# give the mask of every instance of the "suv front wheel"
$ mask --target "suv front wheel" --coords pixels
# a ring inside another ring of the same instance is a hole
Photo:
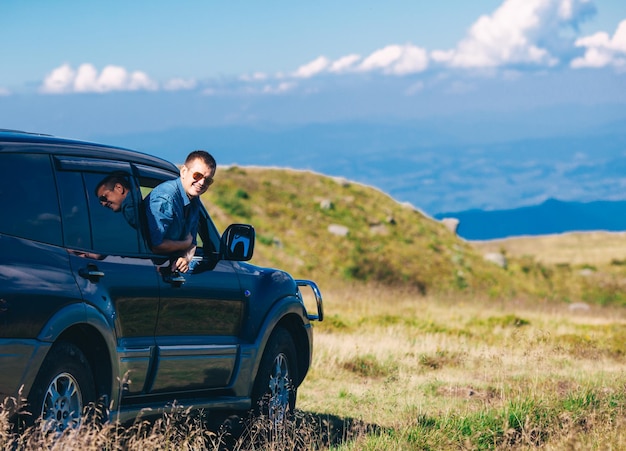
[[[271,425],[276,426],[280,425],[294,412],[296,399],[297,389],[294,383],[297,379],[296,349],[292,338],[289,332],[282,328],[278,328],[272,334],[265,349],[255,381],[252,400],[256,412],[268,418]]]
[[[25,421],[30,425],[40,418],[43,426],[46,430],[61,433],[68,428],[77,427],[80,423],[85,406],[95,400],[95,386],[91,369],[89,363],[81,350],[73,344],[66,342],[61,342],[54,345],[44,361],[28,398],[28,411],[33,415]]]

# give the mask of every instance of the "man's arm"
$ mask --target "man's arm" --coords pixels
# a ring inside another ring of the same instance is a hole
[[[174,201],[171,195],[156,192],[165,184],[162,184],[153,190],[144,201],[146,217],[147,221],[150,240],[150,246],[152,251],[159,254],[184,254],[193,244],[193,237],[190,232],[183,240],[174,240],[166,237],[168,229],[172,226],[175,218],[174,207]]]
[[[188,234],[185,240],[179,241],[172,240],[168,239],[164,239],[159,245],[152,245],[152,251],[159,254],[168,254],[184,252],[187,253],[192,246],[195,252],[195,245],[193,245],[193,239],[191,234]]]

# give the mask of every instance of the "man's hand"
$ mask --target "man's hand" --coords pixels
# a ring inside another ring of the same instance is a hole
[[[172,264],[171,269],[173,271],[178,271],[182,273],[186,273],[189,269],[189,261],[184,257],[180,257]]]

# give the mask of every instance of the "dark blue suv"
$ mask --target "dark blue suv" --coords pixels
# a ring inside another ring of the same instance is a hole
[[[33,418],[42,417],[50,428],[62,430],[79,422],[84,406],[99,401],[110,407],[121,420],[134,418],[145,407],[159,413],[174,401],[183,406],[234,411],[258,409],[277,422],[295,406],[296,391],[310,367],[312,350],[312,321],[323,319],[322,297],[317,286],[309,280],[296,280],[281,270],[257,267],[247,263],[254,249],[254,230],[250,225],[234,224],[220,235],[206,211],[202,210],[197,237],[198,246],[189,273],[171,273],[169,258],[152,253],[147,244],[141,200],[160,182],[179,176],[178,167],[164,160],[130,150],[36,134],[0,130],[0,337],[0,398],[24,396]],[[136,209],[121,215],[103,206],[93,191],[102,179],[113,173],[125,177]],[[308,314],[299,288],[312,289],[317,312]]]

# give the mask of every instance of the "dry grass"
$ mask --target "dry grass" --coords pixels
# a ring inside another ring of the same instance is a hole
[[[300,409],[348,418],[370,425],[370,430],[395,431],[391,434],[371,434],[352,443],[345,443],[342,449],[441,449],[455,448],[494,449],[506,442],[512,446],[531,445],[531,440],[520,435],[506,440],[506,432],[490,431],[494,443],[487,445],[469,434],[455,438],[445,429],[460,418],[475,418],[473,428],[480,431],[480,417],[492,415],[504,417],[515,406],[521,403],[526,414],[550,412],[556,417],[544,421],[540,444],[551,449],[589,449],[589,444],[603,450],[605,444],[626,446],[626,439],[615,428],[623,422],[612,413],[623,413],[626,366],[622,341],[626,336],[626,315],[623,310],[595,307],[583,312],[569,310],[566,305],[540,303],[501,303],[420,297],[408,292],[387,293],[376,288],[360,290],[353,286],[349,290],[328,292],[326,298],[329,320],[316,328],[316,346],[314,367],[299,392]],[[570,397],[575,400],[589,392],[599,399],[593,408],[583,407],[574,414],[584,416],[585,430],[579,431],[579,423],[569,424],[573,411],[561,407]],[[429,428],[420,424],[420,418],[427,424],[438,424],[439,436],[424,438]],[[421,440],[412,436],[419,431]]]
[[[474,247],[484,253],[505,251],[508,256],[522,257],[526,255],[533,255],[537,261],[549,264],[560,264],[565,263],[573,265],[600,265],[609,264],[613,261],[620,261],[626,259],[626,232],[610,232],[597,231],[593,232],[576,232],[552,235],[515,237],[504,239],[484,241],[469,241]]]
[[[281,451],[288,449],[309,449],[311,444],[321,443],[326,435],[324,427],[315,417],[299,412],[280,427],[269,427],[265,418],[243,419],[234,416],[217,422],[204,413],[174,406],[171,412],[151,420],[139,420],[125,427],[109,422],[103,423],[97,416],[90,420],[84,420],[78,428],[65,430],[62,434],[48,433],[40,423],[30,428],[17,432],[14,425],[9,421],[6,402],[0,409],[0,449],[17,451],[46,449],[51,451],[62,450],[97,451],[107,450],[114,451],[134,451],[157,450],[170,451],[189,450],[236,451],[259,450]]]
[[[297,418],[280,433],[267,429],[262,422],[247,423],[236,432],[223,426],[211,427],[199,416],[182,410],[155,421],[119,428],[110,424],[69,432],[55,440],[33,432],[17,435],[0,426],[0,447],[18,450],[43,449],[117,450],[130,449],[282,450],[287,449],[380,450],[435,449],[626,449],[625,421],[626,393],[626,311],[620,308],[593,306],[586,310],[572,310],[566,304],[543,301],[424,297],[416,290],[386,288],[380,285],[323,286],[327,319],[315,326],[315,349],[312,369],[299,390]],[[0,414],[0,425],[7,425]]]

